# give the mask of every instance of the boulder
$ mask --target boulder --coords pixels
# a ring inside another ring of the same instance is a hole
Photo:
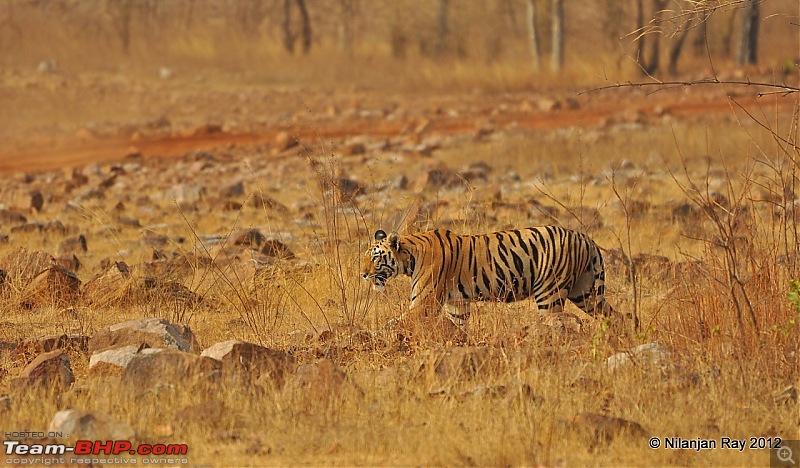
[[[121,384],[138,393],[166,387],[200,390],[211,388],[218,384],[222,374],[222,362],[211,358],[173,349],[169,349],[159,352],[150,352],[138,353],[127,365],[122,375]]]
[[[260,384],[272,385],[278,388],[282,387],[286,377],[296,368],[296,361],[294,357],[283,351],[275,350],[254,344],[236,340],[231,340],[217,343],[204,350],[201,355],[222,361],[225,366],[234,370],[251,381]]]
[[[84,284],[83,291],[83,296],[89,303],[101,307],[125,302],[130,299],[130,294],[132,286],[131,273],[127,264],[123,262],[113,262],[102,272]]]
[[[656,342],[643,344],[629,350],[609,356],[606,361],[606,367],[609,371],[613,372],[636,367],[646,369],[651,369],[668,370],[672,365],[670,358],[671,354],[665,347]]]
[[[19,377],[11,380],[10,388],[19,392],[24,392],[32,390],[37,390],[49,393],[59,393],[68,389],[75,380],[71,367],[69,359],[62,349],[40,354],[30,363],[24,369]]]
[[[43,353],[49,352],[60,349],[71,349],[86,352],[89,338],[89,336],[80,334],[58,334],[35,337],[26,339],[19,343],[11,352],[11,358],[16,361],[26,362],[30,359]]]
[[[143,318],[113,325],[99,330],[89,339],[88,350],[92,353],[107,349],[130,345],[139,345],[143,343],[152,348],[168,348],[195,353],[199,351],[199,344],[188,326],[180,324],[173,324],[163,318]]]
[[[81,281],[75,274],[58,264],[53,264],[37,275],[33,279],[23,290],[20,303],[22,307],[30,309],[43,306],[50,306],[65,307],[74,303],[80,295],[81,289]]]
[[[130,345],[108,349],[92,354],[89,363],[89,374],[91,377],[104,376],[117,376],[122,375],[129,365],[137,356],[153,354],[163,352],[166,348],[151,348],[144,344]]]
[[[123,441],[135,438],[135,432],[128,423],[119,422],[102,413],[85,411],[78,409],[66,409],[56,413],[49,424],[48,431],[66,434],[77,440],[98,440],[102,441],[115,440]]]

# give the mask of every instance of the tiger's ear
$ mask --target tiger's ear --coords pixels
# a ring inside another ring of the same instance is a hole
[[[399,250],[399,235],[395,232],[394,232],[389,235],[389,244],[391,249],[395,251]]]
[[[387,237],[385,231],[381,230],[377,230],[375,233],[374,238],[376,240],[381,240]]]

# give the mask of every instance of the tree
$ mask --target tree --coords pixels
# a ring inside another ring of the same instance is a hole
[[[528,0],[527,7],[527,26],[531,56],[532,54],[533,67],[537,72],[540,68],[540,51],[538,31],[536,20],[537,17],[535,0]]]
[[[559,71],[563,68],[564,58],[564,15],[563,0],[552,0],[552,33],[551,56],[551,68],[555,71]]]
[[[737,57],[736,61],[738,66],[757,63],[757,55],[760,17],[760,0],[745,0],[742,10],[742,20]]]
[[[293,55],[296,38],[296,36],[292,30],[291,9],[292,11],[292,0],[284,0],[283,7],[284,12],[282,25],[284,32],[284,48]],[[302,28],[301,32],[302,38],[302,45],[303,53],[308,53],[312,44],[312,31],[310,21],[310,17],[304,0],[296,0],[295,2],[299,11],[302,24]]]

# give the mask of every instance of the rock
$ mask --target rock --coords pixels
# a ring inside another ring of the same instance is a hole
[[[11,203],[12,207],[25,211],[33,211],[40,212],[44,205],[44,197],[40,190],[34,190],[30,191],[17,192],[12,198]]]
[[[280,241],[276,239],[268,239],[264,241],[261,253],[269,257],[275,257],[285,259],[290,259],[295,258],[294,253],[284,244]]]
[[[81,281],[75,274],[60,265],[54,264],[38,274],[22,291],[20,305],[25,308],[31,309],[38,307],[51,305],[59,307],[65,307],[75,303],[81,293]]]
[[[284,391],[295,398],[303,397],[315,400],[326,400],[333,397],[338,397],[347,394],[363,395],[363,390],[350,380],[346,373],[329,359],[320,359],[319,361],[300,366],[295,373],[286,383]]]
[[[117,324],[98,330],[90,339],[88,345],[89,352],[94,353],[102,350],[129,345],[139,345],[143,343],[152,348],[170,348],[194,353],[199,352],[199,344],[188,326],[177,324],[173,324],[163,318],[143,318]]]
[[[244,196],[245,192],[244,182],[240,180],[235,182],[221,187],[220,190],[220,196],[228,198],[235,198]]]
[[[271,349],[250,343],[237,340],[230,340],[215,344],[203,351],[201,355],[222,361],[224,365],[234,369],[251,381],[261,384],[267,383],[277,388],[282,388],[286,377],[296,368],[296,361],[294,357],[285,352]]]
[[[186,183],[173,186],[164,192],[163,198],[168,201],[174,201],[180,204],[187,204],[196,203],[206,196],[207,189],[204,185],[197,183]]]
[[[457,172],[449,168],[442,166],[443,167],[434,168],[420,173],[412,185],[412,191],[419,192],[426,190],[435,190],[441,188],[455,188],[463,185],[464,181]]]
[[[50,394],[63,392],[69,388],[75,380],[71,367],[69,359],[61,349],[39,355],[22,370],[21,376],[10,381],[10,388],[19,392],[34,390],[43,391]]]
[[[367,148],[365,144],[361,142],[351,142],[341,146],[340,153],[345,156],[348,156],[366,154]]]
[[[240,229],[231,236],[231,240],[234,245],[246,246],[255,249],[260,248],[265,239],[264,235],[258,230],[253,228],[247,229]]]
[[[114,440],[125,441],[135,438],[135,432],[128,424],[116,421],[103,413],[92,412],[76,409],[66,409],[56,413],[48,426],[48,432],[56,432],[67,434],[77,440],[96,440],[107,441]]]
[[[265,208],[283,213],[289,212],[289,208],[275,200],[262,191],[258,191],[253,194],[249,201],[250,205],[256,208]]]
[[[614,372],[633,367],[639,367],[645,369],[651,368],[654,369],[667,370],[671,366],[670,357],[670,352],[663,346],[657,342],[653,342],[640,345],[627,351],[615,354],[607,358],[606,363],[606,367],[609,371]]]
[[[85,236],[82,234],[76,237],[71,237],[63,240],[57,247],[56,254],[60,256],[62,255],[79,253],[88,251],[87,242]]]
[[[202,390],[211,388],[218,383],[222,374],[222,362],[211,358],[172,349],[168,349],[160,352],[153,352],[139,353],[130,361],[125,369],[120,382],[138,394],[149,391],[157,390],[165,386],[185,389]]]
[[[137,283],[136,287],[141,289],[140,293],[143,301],[161,306],[173,308],[178,308],[182,310],[190,309],[199,306],[202,302],[202,298],[185,286],[175,281],[165,281],[159,278],[147,277],[141,283]]]
[[[89,363],[89,373],[91,377],[104,376],[117,376],[123,373],[133,359],[140,355],[148,355],[163,352],[165,348],[149,348],[145,343],[137,345],[131,345],[108,349],[92,354]]]
[[[56,265],[58,265],[69,271],[76,272],[81,269],[82,265],[80,261],[77,256],[73,254],[71,255],[68,254],[60,256],[54,260]]]
[[[10,210],[6,209],[0,209],[0,223],[4,225],[15,224],[22,224],[27,222],[27,218],[23,215],[15,211]]]
[[[88,344],[89,336],[80,334],[63,334],[59,335],[52,335],[42,336],[25,339],[16,346],[11,353],[11,358],[16,361],[21,361],[26,362],[32,357],[59,349],[71,349],[86,352],[88,349]]]
[[[284,151],[296,146],[299,145],[299,140],[295,137],[290,135],[288,132],[282,131],[277,134],[274,139],[274,143],[276,151]]]
[[[28,284],[40,273],[52,265],[55,259],[49,254],[39,251],[30,251],[21,247],[10,252],[0,260],[0,268],[7,272],[8,280],[19,284],[23,286]]]
[[[113,262],[104,271],[93,278],[86,283],[83,288],[83,297],[91,304],[102,307],[114,304],[122,304],[129,300],[132,286],[131,274],[128,265],[123,262]]]
[[[366,193],[366,188],[358,182],[352,179],[344,177],[339,177],[333,181],[333,184],[341,202],[351,202],[355,197]]]
[[[588,434],[591,438],[593,442],[609,442],[614,438],[621,435],[626,435],[634,437],[647,437],[647,433],[639,423],[616,417],[595,413],[586,413],[577,414],[572,420],[572,426],[578,430]]]

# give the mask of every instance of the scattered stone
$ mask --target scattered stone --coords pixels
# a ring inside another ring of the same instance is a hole
[[[449,168],[443,166],[421,172],[412,185],[412,191],[418,192],[426,190],[433,190],[441,188],[455,188],[463,185],[464,181],[457,172]]]
[[[272,198],[262,191],[258,191],[253,194],[249,201],[250,205],[256,208],[262,209],[264,208],[277,211],[283,213],[289,212],[289,208],[277,201]]]
[[[108,349],[92,354],[89,363],[89,368],[90,376],[94,377],[101,376],[117,376],[121,375],[133,359],[139,355],[145,355],[163,352],[165,348],[151,348],[145,343],[137,345],[131,345]]]
[[[121,304],[129,300],[132,287],[132,283],[130,270],[127,264],[123,262],[113,262],[101,273],[96,276],[85,284],[83,290],[83,296],[90,303],[97,306],[103,307],[114,304]]]
[[[656,342],[643,344],[629,350],[615,354],[607,358],[606,363],[606,367],[609,371],[614,372],[633,367],[638,367],[646,369],[653,369],[668,370],[671,365],[670,358],[670,352],[663,346]]]
[[[203,351],[200,355],[220,360],[226,365],[234,369],[250,381],[260,384],[268,384],[279,389],[283,386],[286,376],[293,372],[296,366],[296,361],[294,357],[284,352],[237,340],[230,340],[213,345]]]
[[[26,339],[19,343],[11,352],[11,358],[16,361],[26,362],[30,359],[40,354],[53,351],[59,349],[71,349],[86,352],[88,349],[89,336],[80,334],[63,334],[59,335],[51,335],[35,337]]]
[[[135,436],[135,432],[128,424],[117,421],[102,413],[92,412],[76,409],[66,409],[56,413],[48,426],[48,432],[57,432],[69,435],[77,440],[99,440],[103,441],[118,440],[132,440]]]
[[[366,188],[358,182],[352,179],[344,177],[340,177],[333,181],[334,186],[338,195],[340,201],[345,203],[348,202],[352,202],[358,195],[366,194]]]
[[[65,239],[59,244],[56,251],[57,255],[71,254],[88,251],[87,242],[85,236],[82,234],[78,236]]]
[[[263,246],[261,250],[261,253],[269,257],[275,257],[283,259],[291,259],[295,258],[295,254],[283,243],[276,239],[268,239],[263,242]]]
[[[37,275],[49,267],[54,263],[54,258],[49,254],[39,251],[30,251],[21,247],[10,252],[0,260],[0,269],[6,270],[8,280],[22,285],[26,285],[32,281]]]
[[[249,248],[257,249],[261,247],[265,240],[264,236],[258,229],[252,228],[247,229],[242,229],[234,233],[231,237],[232,245],[251,247]]]
[[[160,352],[153,352],[139,353],[129,362],[122,375],[121,382],[128,387],[138,393],[153,391],[165,386],[198,390],[211,388],[218,383],[222,373],[223,363],[215,359],[173,349],[168,349]]]
[[[277,134],[274,139],[274,143],[276,151],[284,151],[296,146],[299,145],[299,140],[295,137],[290,135],[288,132],[282,131]]]
[[[82,264],[76,255],[72,254],[73,255],[66,255],[60,256],[55,259],[55,264],[60,266],[64,268],[69,271],[75,272],[79,271],[82,266]]]
[[[0,223],[5,225],[12,224],[22,224],[27,222],[27,218],[23,215],[15,211],[7,209],[0,209]]]
[[[245,192],[244,182],[240,180],[233,183],[224,186],[220,188],[220,196],[228,198],[236,198],[244,196]]]
[[[81,281],[74,273],[57,264],[53,264],[40,273],[22,290],[20,305],[25,308],[30,309],[42,306],[53,305],[60,307],[65,307],[74,303],[79,298],[81,291]]]
[[[89,352],[94,353],[102,350],[129,345],[139,345],[144,343],[153,348],[170,348],[194,353],[199,352],[199,344],[188,326],[177,324],[173,324],[163,318],[143,318],[117,324],[98,330],[90,339],[88,345]]]
[[[51,394],[63,392],[69,388],[75,380],[71,367],[69,359],[63,350],[57,350],[40,354],[22,370],[20,377],[11,380],[10,385],[11,389],[20,392],[24,392],[33,390],[44,391]]]

